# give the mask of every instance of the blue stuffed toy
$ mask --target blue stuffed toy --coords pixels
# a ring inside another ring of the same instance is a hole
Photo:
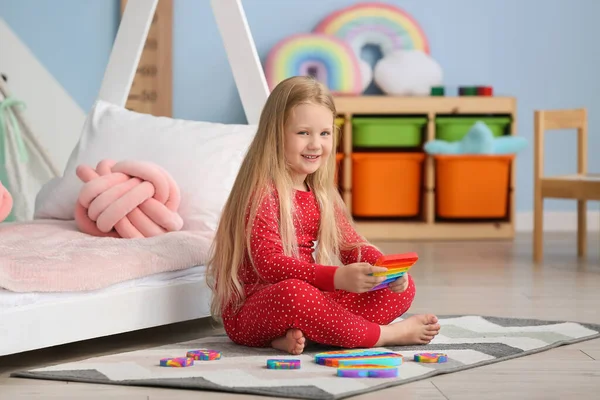
[[[481,121],[477,121],[469,130],[462,140],[454,142],[449,142],[441,140],[434,140],[427,142],[424,146],[424,150],[429,154],[484,154],[488,155],[511,154],[515,154],[524,148],[527,144],[526,138],[514,136],[508,136],[494,137],[492,132],[486,124]]]

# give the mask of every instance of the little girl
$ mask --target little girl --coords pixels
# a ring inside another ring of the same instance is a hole
[[[344,203],[334,183],[336,136],[334,121],[336,113],[333,99],[324,86],[313,78],[297,76],[283,81],[273,89],[263,109],[255,138],[251,144],[223,210],[208,264],[208,281],[213,292],[212,315],[222,321],[226,332],[232,341],[241,345],[261,347],[271,346],[291,354],[302,354],[306,339],[323,344],[349,348],[429,343],[440,330],[435,315],[416,315],[396,323],[389,324],[408,310],[415,296],[415,285],[408,273],[383,290],[369,291],[385,278],[370,275],[386,269],[372,265],[383,254],[357,233]]]

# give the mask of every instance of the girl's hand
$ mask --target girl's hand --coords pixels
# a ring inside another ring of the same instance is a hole
[[[409,281],[408,280],[408,273],[405,273],[403,276],[397,279],[389,284],[388,287],[392,292],[397,293],[401,293],[405,291],[407,289]]]
[[[369,275],[378,272],[384,272],[388,270],[386,268],[373,266],[367,263],[352,263],[338,268],[335,273],[334,278],[334,285],[336,289],[344,290],[349,292],[360,293],[366,292],[385,280],[385,277],[382,276],[378,277]]]

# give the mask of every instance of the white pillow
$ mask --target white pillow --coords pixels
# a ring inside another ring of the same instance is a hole
[[[102,101],[97,101],[87,118],[79,141],[70,156],[63,176],[47,183],[38,193],[34,218],[74,220],[74,207],[83,184],[75,174],[76,167],[83,163],[95,168],[98,162],[107,157],[116,161],[127,160],[138,160],[154,162],[166,169],[179,185],[182,198],[179,212],[184,221],[184,230],[215,231],[221,211],[232,187],[243,158],[256,131],[256,125],[241,125],[191,121],[154,116],[136,112]]]

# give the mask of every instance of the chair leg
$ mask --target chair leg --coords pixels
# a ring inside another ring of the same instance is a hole
[[[540,262],[543,257],[543,198],[540,196],[536,196],[534,203],[534,215],[533,238],[533,254],[534,262]]]
[[[587,239],[586,235],[587,231],[587,206],[585,200],[578,200],[578,205],[577,214],[578,218],[577,229],[578,257],[585,257],[587,250]]]

